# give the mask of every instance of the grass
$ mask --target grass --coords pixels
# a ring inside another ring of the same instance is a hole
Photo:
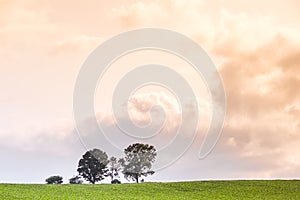
[[[187,182],[163,183],[122,184],[120,185],[102,184],[90,185],[59,185],[25,184],[0,184],[0,200],[9,199],[37,199],[46,200],[65,199],[69,200],[104,199],[173,199],[243,199],[300,199],[300,181],[294,180],[270,180],[248,181],[209,181]]]

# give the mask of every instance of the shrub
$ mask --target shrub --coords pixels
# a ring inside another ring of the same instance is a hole
[[[117,179],[115,179],[111,181],[111,184],[121,184],[121,181]]]
[[[73,177],[69,179],[69,183],[72,184],[82,184],[83,183],[83,179],[82,181],[80,176],[73,176]]]
[[[47,184],[59,184],[63,183],[63,177],[59,176],[51,176],[45,180]]]

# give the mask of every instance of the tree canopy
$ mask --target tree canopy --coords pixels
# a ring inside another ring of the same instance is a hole
[[[92,149],[94,150],[87,151],[82,157],[79,161],[77,170],[80,176],[81,176],[86,180],[91,183],[94,184],[99,181],[103,180],[107,175],[108,177],[108,170],[107,165],[109,161],[108,162],[108,157],[106,153],[98,149]]]
[[[115,158],[117,157],[112,156],[109,160],[108,169],[108,175],[110,176],[112,184],[114,182],[118,182],[115,180],[118,180],[119,176],[119,172],[121,171],[123,163],[124,163],[124,159],[123,158],[119,159]]]
[[[151,145],[147,144],[136,143],[131,145],[130,145],[124,150],[125,156],[123,166],[123,173],[125,178],[127,179],[131,179],[135,181],[138,183],[141,176],[146,176],[154,174],[154,171],[151,170],[153,164],[155,160],[157,153],[155,148]]]

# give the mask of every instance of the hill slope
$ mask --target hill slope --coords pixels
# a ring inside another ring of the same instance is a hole
[[[212,181],[190,182],[160,183],[125,184],[117,185],[104,184],[90,185],[55,185],[25,184],[0,184],[0,199],[39,199],[43,200],[68,199],[80,200],[91,199],[173,199],[255,199],[300,199],[300,181],[281,180],[275,181]]]

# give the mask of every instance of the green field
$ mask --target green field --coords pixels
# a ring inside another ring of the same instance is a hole
[[[0,199],[50,199],[72,199],[77,200],[94,199],[257,199],[300,199],[300,181],[284,180],[277,180],[275,181],[211,181],[164,183],[123,184],[119,185],[104,184],[88,185],[53,185],[31,184],[0,184]]]

